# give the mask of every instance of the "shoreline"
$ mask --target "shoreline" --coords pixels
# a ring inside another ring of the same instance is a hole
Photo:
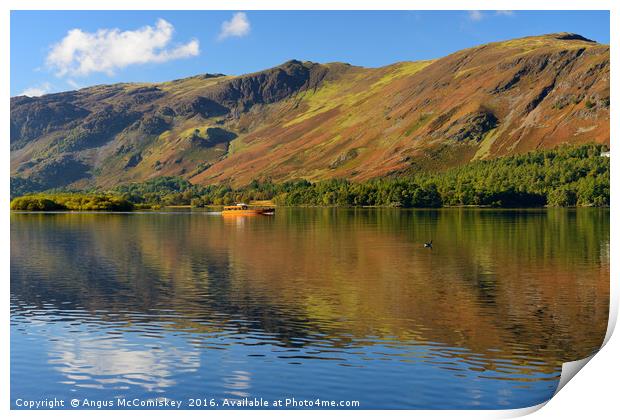
[[[402,207],[380,206],[308,206],[275,206],[276,208],[287,209],[339,209],[343,210],[360,209],[365,209],[415,211],[466,210],[520,211],[553,210],[605,209],[609,210],[611,206],[577,206],[555,207],[548,206],[532,207],[504,207],[482,206],[465,205],[461,206],[423,207]],[[166,209],[175,210],[189,210],[181,213],[190,213],[194,211],[208,213],[220,213],[223,206],[196,207],[188,206],[166,206],[154,209],[148,208],[139,208],[127,211],[103,210],[16,210],[10,209],[10,214],[71,214],[75,213],[92,214],[121,214],[144,213],[173,213],[173,211],[166,211]]]

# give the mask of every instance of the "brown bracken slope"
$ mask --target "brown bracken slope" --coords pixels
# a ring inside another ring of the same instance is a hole
[[[207,184],[227,182],[240,186],[254,179],[280,181],[303,178],[312,181],[336,177],[357,180],[423,170],[439,170],[475,160],[526,152],[538,148],[549,148],[560,144],[593,142],[609,144],[609,47],[574,34],[560,33],[493,43],[463,50],[437,60],[399,63],[380,68],[363,68],[341,63],[320,64],[293,60],[268,70],[238,77],[206,74],[164,83],[107,85],[32,98],[22,96],[11,98],[11,174],[50,187],[69,185],[75,187],[98,186],[105,187],[167,175],[183,176],[194,183]]]

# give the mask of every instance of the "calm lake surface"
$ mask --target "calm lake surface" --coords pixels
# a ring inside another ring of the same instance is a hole
[[[584,358],[600,347],[606,330],[609,301],[609,211],[602,209],[501,211],[476,209],[412,210],[364,209],[278,209],[276,216],[226,218],[201,211],[117,214],[11,214],[11,400],[15,409],[15,399],[70,398],[103,400],[117,398],[234,398],[358,400],[361,408],[515,408],[533,405],[549,399],[557,388],[562,362]],[[421,244],[432,238],[434,249],[425,249]]]

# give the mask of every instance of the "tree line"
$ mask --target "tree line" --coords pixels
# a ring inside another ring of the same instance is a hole
[[[608,206],[610,202],[610,159],[601,154],[609,148],[601,145],[582,145],[578,146],[563,146],[548,150],[534,151],[521,155],[474,161],[462,166],[437,173],[418,173],[405,176],[381,178],[360,182],[339,179],[311,182],[302,179],[279,183],[256,180],[245,186],[236,188],[225,184],[204,186],[192,184],[188,181],[179,177],[159,177],[143,182],[118,186],[107,192],[108,196],[141,207],[151,207],[177,205],[190,205],[196,207],[228,205],[240,202],[271,200],[274,204],[284,206],[380,206],[434,208],[446,206],[535,207]]]
[[[135,208],[134,204],[119,196],[108,194],[61,193],[39,193],[15,198],[11,202],[10,206],[11,210],[28,211],[130,211]]]

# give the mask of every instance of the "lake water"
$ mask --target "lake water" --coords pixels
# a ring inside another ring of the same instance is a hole
[[[278,209],[276,216],[226,218],[206,211],[116,214],[11,214],[11,396],[13,409],[16,399],[60,399],[171,398],[183,400],[185,409],[190,398],[215,400],[251,398],[342,401],[358,400],[362,409],[513,408],[529,406],[548,400],[557,388],[562,362],[585,358],[600,347],[606,330],[609,301],[609,211],[600,209],[499,211],[476,209],[411,210],[365,209]],[[432,238],[433,250],[422,247]]]

